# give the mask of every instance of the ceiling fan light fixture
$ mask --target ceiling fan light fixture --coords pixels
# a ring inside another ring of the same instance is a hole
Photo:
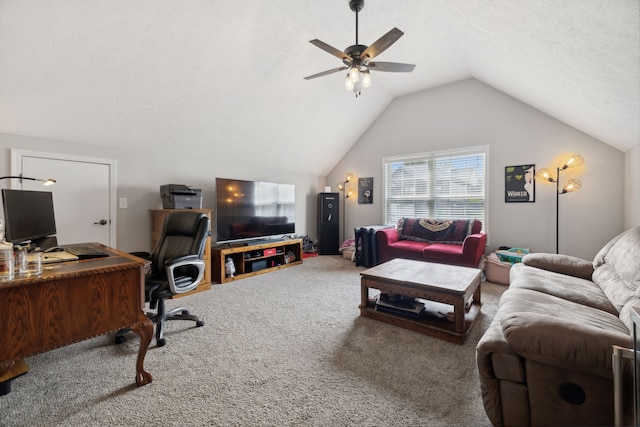
[[[350,73],[348,73],[345,80],[345,88],[347,91],[351,91],[354,89],[355,85],[355,84],[351,78],[350,75]]]
[[[347,47],[343,52],[317,39],[309,41],[314,45],[342,61],[343,66],[304,77],[305,80],[313,79],[342,71],[349,70],[345,84],[345,89],[354,92],[357,98],[361,93],[362,89],[371,87],[371,81],[370,70],[386,72],[412,72],[415,67],[414,63],[410,64],[391,62],[371,62],[378,56],[398,40],[404,33],[395,27],[369,46],[360,44],[358,38],[358,14],[364,7],[364,0],[349,0],[350,9],[355,13],[355,44]]]
[[[360,73],[358,69],[359,68],[353,67],[349,70],[349,76],[352,82],[355,83],[359,81],[360,77]]]
[[[365,70],[362,74],[362,84],[363,88],[367,88],[371,87],[372,79],[369,70]]]

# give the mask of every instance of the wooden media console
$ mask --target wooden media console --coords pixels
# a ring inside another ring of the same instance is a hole
[[[220,284],[273,271],[292,266],[302,264],[302,239],[288,239],[241,246],[235,246],[220,245],[211,248],[212,280]],[[236,270],[232,278],[225,273],[225,265],[228,259],[232,260]]]

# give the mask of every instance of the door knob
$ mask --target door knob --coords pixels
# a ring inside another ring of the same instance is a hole
[[[96,222],[93,223],[95,224],[102,225],[106,225],[108,223],[106,219],[101,219],[100,221]]]

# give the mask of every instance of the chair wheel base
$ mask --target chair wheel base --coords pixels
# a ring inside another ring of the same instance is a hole
[[[115,344],[120,344],[124,342],[125,341],[125,337],[121,335],[116,335],[115,338]]]
[[[157,339],[156,342],[157,347],[163,347],[166,343],[166,339],[162,338],[161,339]]]
[[[204,320],[198,320],[196,323],[196,327],[200,327],[204,326],[205,323]]]

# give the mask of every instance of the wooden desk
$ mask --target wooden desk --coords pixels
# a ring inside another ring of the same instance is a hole
[[[20,359],[51,350],[127,327],[140,336],[140,346],[137,357],[135,382],[139,387],[152,381],[152,375],[144,369],[144,358],[153,335],[153,324],[144,312],[144,274],[145,260],[102,245],[95,244],[109,253],[108,257],[46,265],[40,277],[17,277],[10,281],[0,283],[0,378],[4,377]]]

